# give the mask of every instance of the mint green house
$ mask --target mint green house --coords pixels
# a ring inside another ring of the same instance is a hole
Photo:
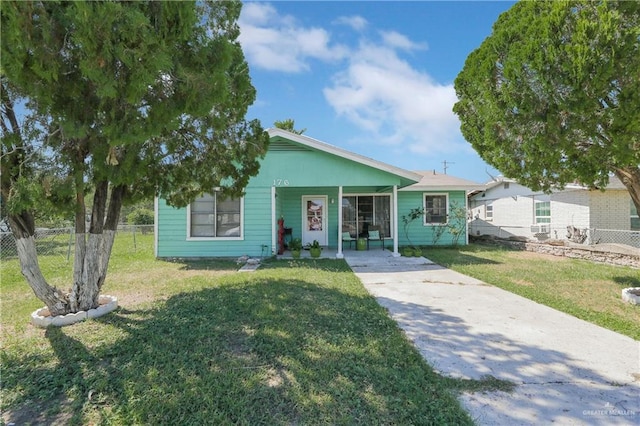
[[[466,208],[467,192],[482,187],[476,183],[433,172],[414,172],[395,167],[308,137],[277,129],[269,129],[271,143],[257,176],[251,179],[241,199],[223,199],[215,194],[205,194],[185,208],[172,208],[159,198],[155,202],[156,256],[160,258],[226,257],[271,255],[282,251],[282,240],[285,244],[292,238],[299,238],[306,244],[316,240],[323,246],[336,250],[336,257],[342,258],[345,250],[355,250],[356,246],[348,238],[366,238],[371,231],[377,231],[383,240],[370,241],[369,250],[385,248],[399,256],[399,247],[410,244],[404,233],[402,219],[412,208],[424,207],[425,215],[411,223],[410,240],[415,245],[467,243],[466,217],[458,218],[456,226],[447,226],[453,219],[450,213],[453,207]]]

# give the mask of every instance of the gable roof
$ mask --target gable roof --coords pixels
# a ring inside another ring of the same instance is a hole
[[[390,173],[408,180],[407,184],[420,181],[422,176],[414,172],[387,164],[359,154],[354,153],[338,147],[312,138],[304,135],[301,135],[277,128],[271,128],[266,131],[272,139],[277,138],[282,138],[311,149],[320,151],[334,155],[383,171]]]
[[[438,173],[434,170],[429,170],[427,171],[418,171],[414,172],[421,175],[421,179],[416,183],[400,190],[403,191],[411,191],[458,190],[472,191],[473,190],[484,189],[484,185],[471,181],[453,176],[445,174]]]

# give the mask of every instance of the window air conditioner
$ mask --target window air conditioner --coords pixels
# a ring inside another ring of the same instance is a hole
[[[536,234],[548,234],[550,231],[550,225],[548,224],[534,224],[536,225],[531,225],[531,233]]]

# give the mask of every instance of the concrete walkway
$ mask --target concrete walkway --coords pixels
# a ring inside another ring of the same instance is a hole
[[[389,251],[370,252],[346,251],[345,259],[368,290],[390,313],[425,358],[438,371],[445,376],[479,379],[487,375],[513,382],[517,385],[513,393],[496,392],[465,394],[459,399],[479,425],[538,425],[549,424],[574,425],[640,425],[640,343],[634,340],[434,264],[424,258],[394,258]]]

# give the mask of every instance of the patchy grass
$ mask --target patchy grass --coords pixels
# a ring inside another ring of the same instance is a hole
[[[151,249],[133,251],[119,236],[103,293],[118,295],[121,307],[110,315],[63,328],[37,329],[27,323],[29,313],[40,306],[10,261],[2,264],[2,364],[1,407],[4,422],[20,424],[436,424],[469,424],[473,422],[455,398],[456,392],[505,389],[506,383],[489,378],[478,382],[443,378],[430,368],[381,306],[372,298],[342,260],[268,261],[254,273],[235,273],[237,266],[230,261],[166,262],[153,259]],[[68,272],[47,271],[63,284]]]
[[[437,263],[457,271],[585,320],[636,339],[640,341],[640,307],[623,302],[621,298],[621,290],[627,287],[640,286],[640,271],[627,267],[612,266],[580,260],[522,251],[517,251],[486,245],[473,244],[468,246],[453,248],[430,248],[425,252],[425,256]]]

